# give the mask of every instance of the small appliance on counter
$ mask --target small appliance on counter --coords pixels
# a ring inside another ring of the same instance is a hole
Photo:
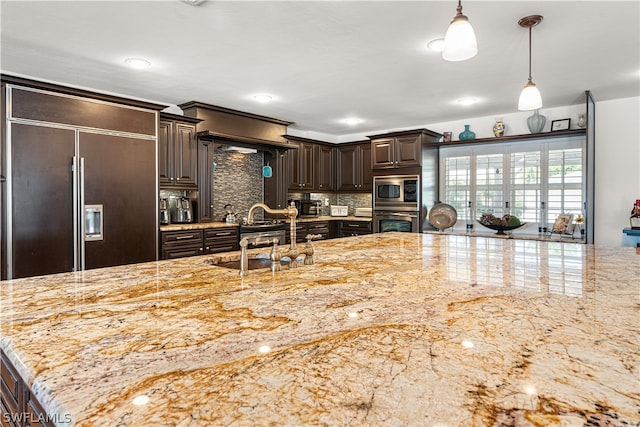
[[[170,224],[169,204],[168,200],[164,198],[163,198],[161,199],[160,200],[159,206],[160,212],[160,224],[165,225]]]
[[[345,217],[348,216],[348,206],[346,205],[331,205],[331,209],[330,210],[331,216]]]
[[[289,203],[293,202],[298,210],[298,216],[319,216],[321,212],[322,200],[298,199],[290,199]]]
[[[193,220],[193,214],[191,202],[188,198],[184,197],[177,199],[177,205],[175,211],[175,215],[172,219],[172,223],[191,223]]]
[[[372,217],[372,208],[356,208],[354,214],[357,217]]]

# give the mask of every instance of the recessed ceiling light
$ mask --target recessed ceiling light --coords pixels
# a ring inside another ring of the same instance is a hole
[[[435,39],[428,42],[427,47],[431,50],[437,52],[442,52],[444,48],[444,38],[437,38],[439,39]]]
[[[253,96],[254,100],[258,101],[256,102],[267,103],[273,100],[273,97],[267,94],[258,94]]]
[[[468,98],[461,98],[456,101],[458,104],[466,106],[472,105],[476,103],[478,99],[474,98],[466,97]]]
[[[184,2],[194,6],[198,6],[205,2],[207,0],[181,0]]]
[[[354,118],[347,118],[342,120],[342,122],[347,124],[350,125],[356,125],[363,122],[364,120],[358,118],[352,117]]]
[[[150,67],[151,63],[147,60],[142,58],[127,58],[124,62],[131,68],[139,70],[145,69],[149,67]]]

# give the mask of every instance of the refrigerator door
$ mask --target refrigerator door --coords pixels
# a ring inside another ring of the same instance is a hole
[[[79,141],[79,155],[84,161],[84,193],[81,198],[85,207],[89,205],[102,205],[102,235],[100,240],[84,239],[85,269],[88,269],[156,260],[158,216],[156,206],[157,201],[156,180],[156,140],[140,139],[115,135],[80,132]]]
[[[72,161],[75,151],[75,134],[73,130],[25,124],[11,123],[10,142],[10,167],[8,185],[7,209],[9,209],[7,233],[7,277],[17,278],[72,271],[74,267],[73,180]]]

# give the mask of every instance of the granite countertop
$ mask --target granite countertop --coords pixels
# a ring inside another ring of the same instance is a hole
[[[316,264],[273,273],[269,270],[253,271],[241,278],[235,271],[209,265],[209,259],[228,259],[238,253],[195,257],[0,282],[0,346],[48,412],[77,425],[151,426],[274,425],[551,426],[626,426],[640,423],[640,361],[639,322],[640,258],[632,248],[617,248],[580,244],[431,234],[385,233],[316,242]],[[134,397],[148,396],[147,405],[133,405]]]
[[[208,222],[204,223],[173,224],[159,226],[161,231],[183,231],[204,229],[226,227],[238,227],[239,223],[215,222]],[[348,216],[344,217],[326,216],[318,216],[314,217],[304,217],[296,218],[296,221],[301,223],[308,222],[322,221],[343,220],[347,220],[354,221],[352,220],[365,221],[372,221],[372,217],[364,217]],[[283,220],[288,221],[288,220],[283,218]]]

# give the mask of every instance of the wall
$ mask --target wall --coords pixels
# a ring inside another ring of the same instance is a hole
[[[634,97],[609,101],[596,102],[595,111],[596,128],[595,198],[595,234],[594,239],[596,244],[616,246],[632,244],[622,235],[622,229],[629,226],[629,215],[634,201],[640,197],[640,97]]]
[[[220,149],[216,149],[214,158],[217,165],[213,175],[213,202],[214,208],[213,221],[222,221],[226,213],[225,204],[233,204],[233,211],[246,217],[252,204],[264,202],[264,189],[262,173],[263,159],[263,151],[251,154],[246,154]],[[262,218],[263,213],[261,209],[256,215],[255,219]]]

